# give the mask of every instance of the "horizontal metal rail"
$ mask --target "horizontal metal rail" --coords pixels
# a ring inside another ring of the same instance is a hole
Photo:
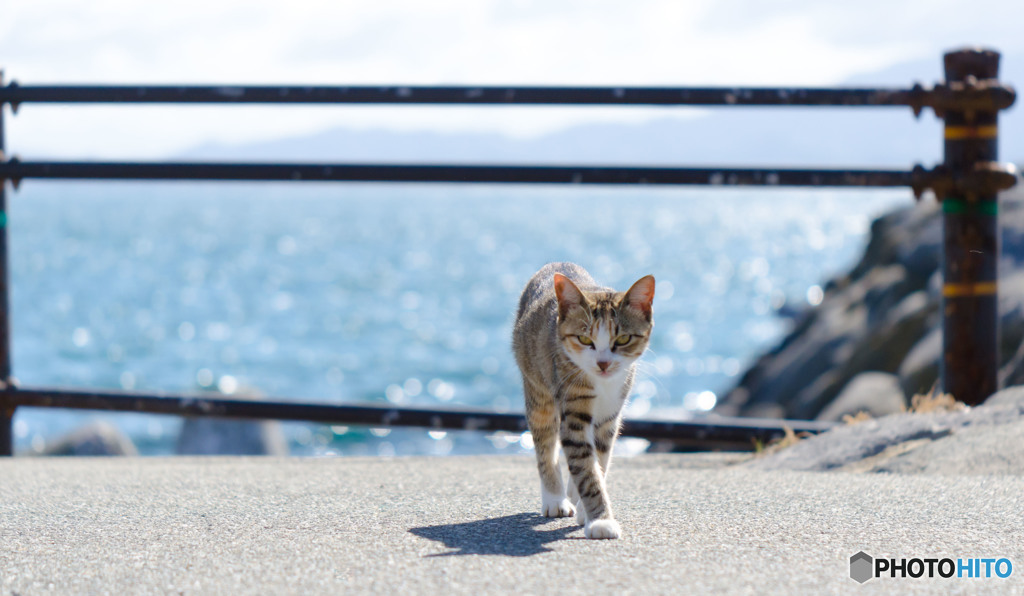
[[[523,413],[501,413],[479,409],[420,409],[368,404],[339,405],[281,401],[230,399],[203,395],[160,394],[39,388],[19,388],[0,392],[0,402],[6,402],[7,407],[32,407],[99,410],[187,416],[284,420],[377,427],[417,427],[438,430],[502,431],[520,433],[528,430]],[[701,420],[675,421],[630,419],[624,422],[621,435],[672,443],[678,446],[705,449],[750,450],[755,448],[755,441],[763,444],[785,435],[787,428],[795,432],[820,433],[832,428],[835,423],[770,419],[715,417]]]
[[[355,181],[501,183],[651,184],[685,185],[723,185],[909,187],[915,184],[915,173],[908,170],[862,170],[639,167],[565,166],[329,164],[191,163],[42,162],[12,160],[0,163],[0,179],[11,179],[16,183],[23,179],[193,180],[276,181]]]
[[[555,105],[770,106],[919,106],[926,102],[928,91],[918,86],[910,89],[886,88],[702,87],[621,87],[525,86],[245,86],[148,85],[102,86],[65,85],[20,85],[13,82],[0,88],[0,102],[15,105],[27,103],[245,103],[288,104],[512,104]]]

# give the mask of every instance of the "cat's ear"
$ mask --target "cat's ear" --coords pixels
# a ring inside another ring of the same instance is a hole
[[[652,314],[652,307],[655,291],[655,279],[652,275],[648,275],[635,282],[633,285],[625,294],[623,303],[642,312],[649,321]]]
[[[563,318],[574,308],[584,305],[586,301],[582,293],[574,283],[567,277],[559,273],[555,273],[553,277],[554,287],[558,302],[559,308],[559,316]]]

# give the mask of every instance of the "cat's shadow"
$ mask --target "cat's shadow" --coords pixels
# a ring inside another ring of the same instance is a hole
[[[442,543],[447,547],[455,550],[442,553],[436,553],[428,556],[477,555],[500,555],[516,557],[528,556],[551,551],[547,544],[560,540],[566,539],[568,535],[580,528],[574,524],[564,525],[559,523],[557,527],[547,530],[537,528],[546,524],[553,524],[557,521],[534,513],[520,513],[520,514],[463,523],[421,527],[409,529],[412,534]]]

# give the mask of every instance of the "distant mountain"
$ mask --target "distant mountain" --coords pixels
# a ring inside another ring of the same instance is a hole
[[[908,167],[916,163],[931,166],[942,160],[941,122],[928,110],[916,120],[906,108],[723,108],[711,110],[706,116],[688,119],[665,118],[638,124],[607,123],[578,125],[531,140],[513,139],[497,134],[402,132],[338,128],[311,135],[240,145],[206,144],[179,156],[186,159],[314,162],[487,163],[574,164],[868,167]],[[941,79],[941,65],[938,59],[905,63],[847,81],[848,86],[910,86],[914,81],[929,85]],[[1024,164],[1024,116],[1019,104],[1003,115],[1000,122],[1001,159]],[[1024,90],[1024,54],[1004,56],[1000,77]]]

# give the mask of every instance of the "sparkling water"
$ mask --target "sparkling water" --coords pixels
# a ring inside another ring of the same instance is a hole
[[[654,334],[626,413],[629,417],[686,417],[710,409],[759,353],[781,338],[789,323],[776,312],[784,305],[801,308],[821,300],[823,281],[849,266],[862,251],[872,217],[912,200],[908,192],[689,189],[683,188],[496,185],[97,183],[28,182],[9,198],[9,216],[14,374],[23,385],[262,394],[269,397],[332,403],[375,402],[414,406],[463,405],[521,412],[520,378],[509,346],[512,318],[522,286],[543,263],[564,260],[580,263],[602,284],[622,289],[649,272],[657,277]],[[294,454],[376,454],[514,452],[529,448],[529,436],[285,423],[283,427]],[[15,417],[16,450],[37,451],[62,434],[95,419],[110,421],[128,434],[144,454],[172,454],[181,420],[175,417],[23,408]]]

